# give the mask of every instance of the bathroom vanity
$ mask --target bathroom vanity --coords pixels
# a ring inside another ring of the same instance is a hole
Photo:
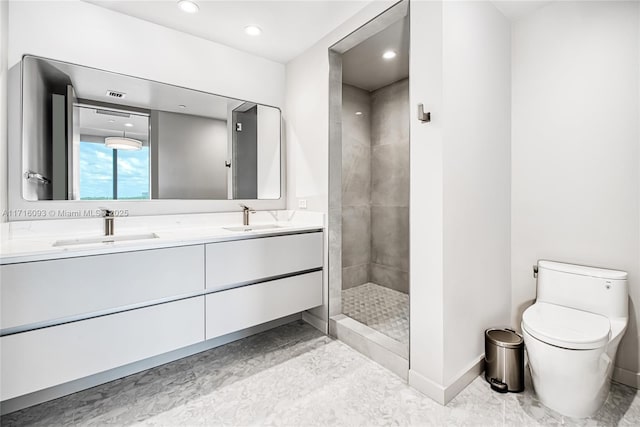
[[[301,312],[324,305],[327,291],[323,284],[324,245],[324,215],[286,210],[280,109],[276,107],[51,59],[26,55],[12,70],[12,109],[8,209],[1,214],[10,222],[0,224],[0,398],[3,414],[166,363],[301,318]]]
[[[1,400],[5,401],[67,383],[199,344],[201,351],[221,337],[322,305],[323,227],[298,225],[250,232],[230,231],[222,227],[160,232],[157,238],[131,242],[97,243],[82,245],[54,246],[51,241],[25,240],[5,241],[0,259],[0,296]]]

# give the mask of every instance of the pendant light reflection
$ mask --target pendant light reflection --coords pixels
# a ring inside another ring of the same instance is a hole
[[[105,146],[108,148],[120,150],[135,151],[141,150],[142,146],[142,141],[135,139],[126,137],[126,132],[123,131],[123,137],[109,137],[105,138]]]

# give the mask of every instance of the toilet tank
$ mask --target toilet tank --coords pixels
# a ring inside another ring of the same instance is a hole
[[[555,304],[603,315],[610,318],[621,317],[628,317],[628,296],[627,273],[622,271],[613,270],[562,263],[552,261],[540,260],[538,264],[537,293],[537,301]]]

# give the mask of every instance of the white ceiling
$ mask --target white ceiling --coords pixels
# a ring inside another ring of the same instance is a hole
[[[79,120],[80,134],[103,137],[114,136],[124,136],[134,138],[140,140],[146,145],[149,135],[149,117],[142,115],[132,114],[128,117],[124,117],[113,115],[109,115],[108,111],[97,108],[80,107],[78,110],[79,114]],[[98,110],[103,111],[103,114],[98,113]],[[131,125],[125,127],[125,123]]]
[[[408,77],[409,73],[409,25],[408,18],[404,18],[362,42],[344,53],[342,57],[343,81],[345,83],[368,91],[372,91]],[[395,58],[388,60],[382,59],[382,54],[388,50],[393,50],[398,54]]]
[[[282,63],[286,63],[293,59],[371,2],[364,0],[353,1],[337,0],[330,1],[304,0],[275,1],[271,0],[194,0],[200,7],[199,13],[189,14],[181,11],[177,5],[177,0],[83,0],[90,3],[228,46]],[[244,34],[244,28],[249,25],[256,25],[263,30],[262,36],[254,37]]]
[[[195,14],[189,14],[180,10],[176,0],[82,0],[89,3],[225,45],[281,63],[287,63],[307,49],[374,0],[195,0],[201,9]],[[493,0],[492,3],[510,20],[514,21],[556,0]],[[244,28],[249,25],[259,26],[263,31],[262,35],[255,38],[244,33]]]
[[[517,20],[556,0],[494,0],[492,2],[506,17],[512,21]]]

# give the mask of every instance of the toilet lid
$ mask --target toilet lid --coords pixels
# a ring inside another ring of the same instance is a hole
[[[592,313],[547,303],[538,302],[526,310],[523,315],[522,325],[524,330],[535,338],[546,343],[563,348],[574,349],[594,349],[606,345],[609,339],[610,329],[610,322],[606,317]]]

